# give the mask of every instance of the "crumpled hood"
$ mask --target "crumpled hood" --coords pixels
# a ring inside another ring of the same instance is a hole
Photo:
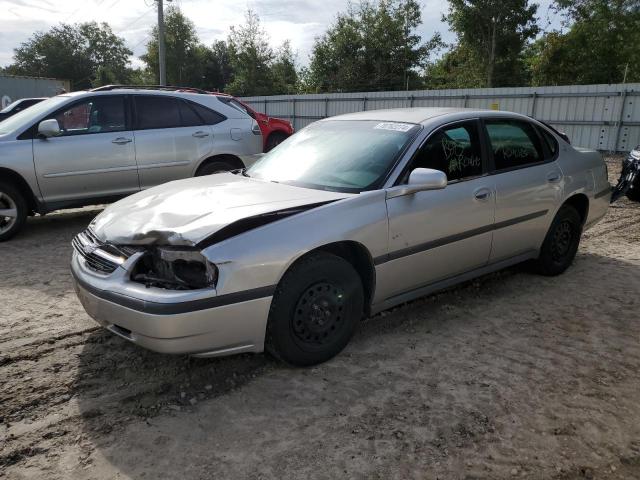
[[[93,220],[90,226],[97,238],[118,245],[176,245],[193,246],[224,227],[242,219],[285,209],[346,198],[351,194],[310,189],[263,181],[229,173],[225,173],[170,182],[132,195],[109,206]]]

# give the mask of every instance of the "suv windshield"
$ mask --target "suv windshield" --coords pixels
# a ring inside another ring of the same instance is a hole
[[[408,123],[369,121],[330,120],[315,123],[300,131],[266,154],[246,172],[251,177],[305,187],[334,191],[356,193],[366,190],[378,188],[401,154],[419,130],[419,125]]]
[[[69,96],[56,96],[43,101],[32,106],[0,122],[0,135],[10,133],[17,129],[28,126],[42,115],[55,107],[69,101]]]

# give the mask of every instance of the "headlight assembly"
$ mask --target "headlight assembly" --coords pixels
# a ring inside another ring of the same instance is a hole
[[[190,250],[182,248],[161,247],[152,249],[142,256],[135,266],[131,276],[132,280],[143,283],[148,287],[157,287],[174,290],[190,290],[216,287],[218,272],[217,267],[206,259],[198,250]]]

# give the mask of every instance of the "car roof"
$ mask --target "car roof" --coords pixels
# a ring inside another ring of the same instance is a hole
[[[414,108],[404,108],[373,110],[352,113],[331,117],[331,119],[340,120],[366,120],[396,122],[402,122],[420,124],[426,124],[437,118],[439,122],[453,121],[465,118],[480,117],[503,117],[507,116],[517,118],[522,118],[529,119],[526,116],[511,112],[482,109],[462,108],[422,107],[416,107]]]

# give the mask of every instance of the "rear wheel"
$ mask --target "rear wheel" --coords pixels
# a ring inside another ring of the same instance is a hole
[[[217,161],[212,161],[205,164],[198,169],[196,176],[202,176],[214,174],[227,172],[235,169],[235,167],[229,163],[225,161],[221,160],[215,160]]]
[[[12,238],[23,226],[26,220],[28,212],[27,202],[19,190],[10,184],[0,182],[0,242]]]
[[[553,276],[561,274],[570,266],[574,259],[577,252],[582,232],[582,220],[578,212],[574,207],[567,205],[563,205],[556,215],[546,236],[542,246],[539,258],[533,262],[534,270],[538,273],[549,276]]]
[[[268,137],[265,150],[267,152],[274,148],[288,138],[288,137],[285,133],[281,132],[274,132]]]
[[[309,366],[323,362],[335,356],[347,345],[363,315],[364,294],[361,279],[351,264],[339,257],[331,254],[321,252],[312,254],[294,265],[285,275],[279,285],[273,299],[268,321],[266,346],[268,351],[278,358],[290,364],[298,366]]]

